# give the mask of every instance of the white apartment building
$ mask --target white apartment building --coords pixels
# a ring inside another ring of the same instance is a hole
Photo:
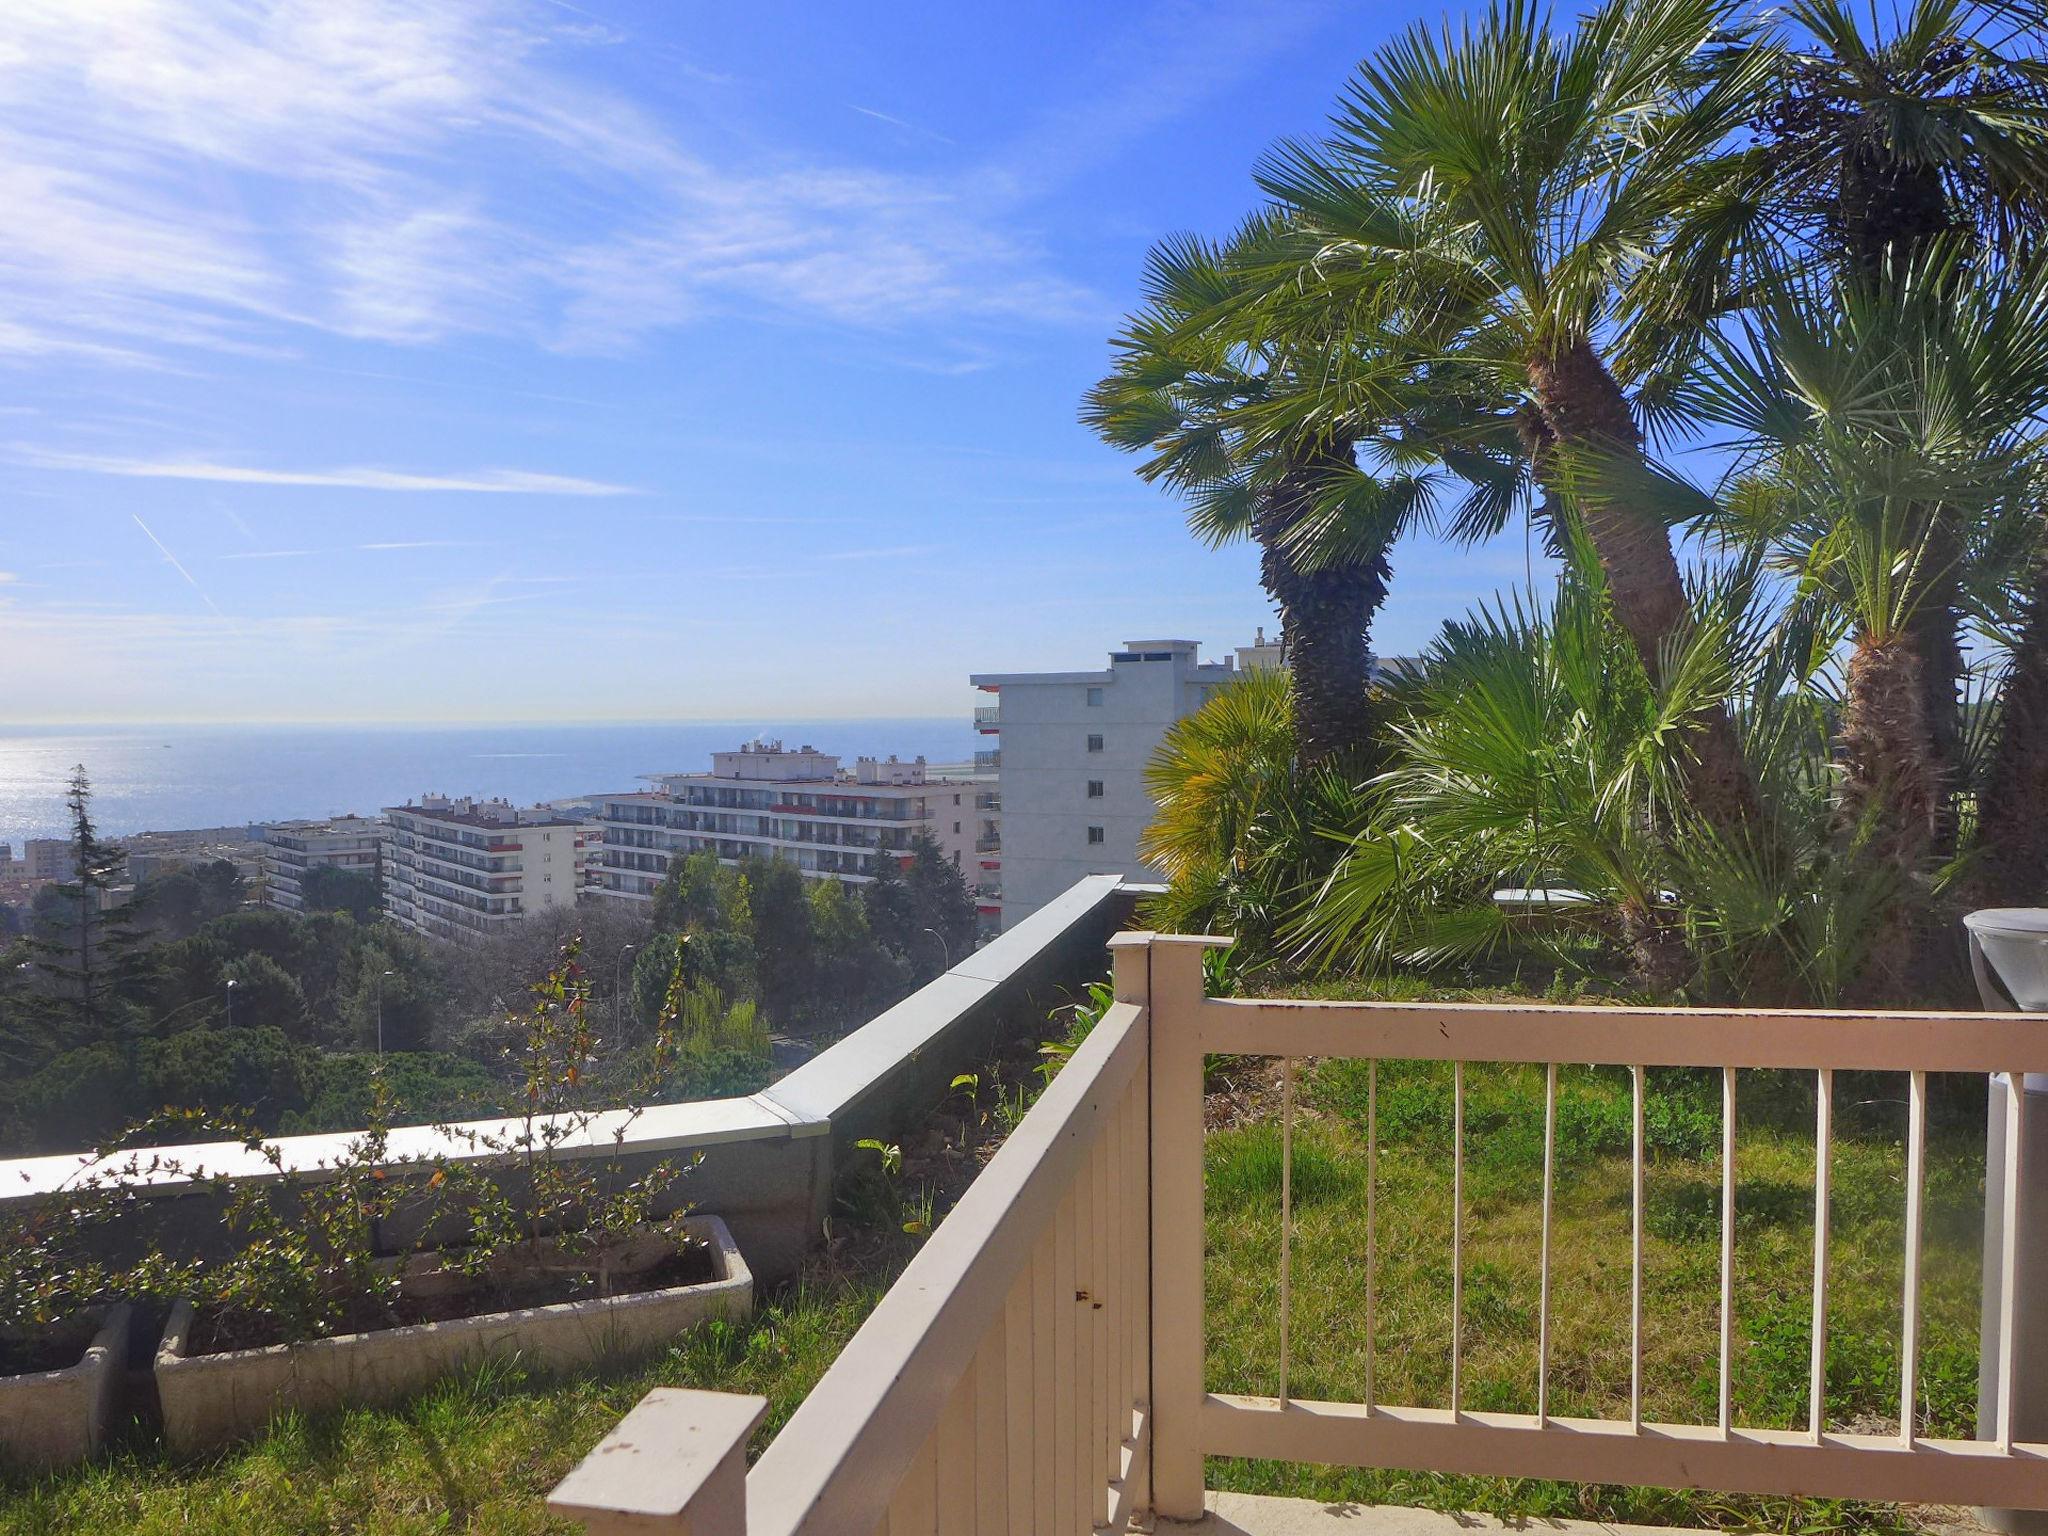
[[[429,938],[454,939],[488,933],[526,913],[575,905],[579,888],[578,845],[583,823],[543,807],[525,812],[503,800],[454,799],[430,793],[415,803],[384,810],[391,829],[383,880],[384,908],[391,919]]]
[[[983,903],[1000,909],[1000,926],[1009,928],[1089,874],[1110,873],[1151,880],[1158,873],[1138,858],[1137,842],[1156,810],[1143,782],[1143,770],[1171,724],[1200,708],[1211,691],[1238,675],[1232,661],[1201,663],[1196,640],[1128,641],[1102,671],[974,675],[970,682],[999,700],[974,712],[978,731],[1001,739],[991,844],[979,857],[992,866],[990,884],[998,894]]]
[[[729,864],[751,856],[789,860],[806,876],[866,884],[884,858],[907,861],[918,832],[930,833],[945,855],[972,880],[976,797],[985,784],[929,777],[926,761],[858,757],[849,771],[838,757],[805,745],[790,750],[778,742],[757,741],[714,755],[710,773],[657,775],[658,790],[601,797],[602,844],[596,866],[598,888],[609,898],[649,901],[665,876],[672,856],[710,851]]]
[[[352,816],[274,823],[257,829],[263,846],[263,904],[286,911],[304,911],[305,905],[301,882],[313,868],[335,868],[379,878],[383,848],[390,833],[389,825],[379,819]]]

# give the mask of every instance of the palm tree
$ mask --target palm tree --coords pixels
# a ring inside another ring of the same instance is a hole
[[[1355,453],[1360,423],[1312,399],[1316,378],[1338,342],[1326,328],[1295,334],[1240,325],[1238,266],[1242,253],[1272,238],[1273,220],[1261,217],[1221,246],[1190,236],[1162,242],[1148,256],[1143,306],[1116,339],[1113,369],[1084,398],[1080,419],[1116,447],[1149,454],[1138,473],[1187,497],[1192,529],[1214,545],[1249,537],[1261,550],[1261,582],[1278,608],[1291,680],[1296,746],[1304,764],[1330,760],[1361,750],[1372,737],[1369,631],[1391,579],[1386,553],[1401,529],[1427,505],[1428,485],[1419,475],[1360,476]],[[1311,398],[1306,412],[1288,407]]]
[[[1461,367],[1490,374],[1496,411],[1514,415],[1548,515],[1572,520],[1592,546],[1617,618],[1651,679],[1664,679],[1693,622],[1669,530],[1641,486],[1653,480],[1636,409],[1615,360],[1645,308],[1632,294],[1653,267],[1667,287],[1691,280],[1658,261],[1678,214],[1708,195],[1719,163],[1711,153],[1744,119],[1761,64],[1715,72],[1706,68],[1724,39],[1719,0],[1609,0],[1559,36],[1529,0],[1496,0],[1480,21],[1454,33],[1415,28],[1370,57],[1345,95],[1323,143],[1284,145],[1261,166],[1260,187],[1289,210],[1300,233],[1298,261],[1267,276],[1277,306],[1355,306],[1368,291],[1395,288],[1442,333],[1459,314]],[[1728,709],[1708,702],[1690,724],[1683,752],[1688,793],[1712,823],[1732,835],[1757,838],[1763,815]],[[1378,368],[1371,355],[1355,354],[1332,368]]]
[[[1960,283],[1957,250],[1938,245],[1869,283],[1789,279],[1716,350],[1686,399],[1703,420],[1736,429],[1745,463],[1729,500],[1728,530],[1770,551],[1801,588],[1832,604],[1851,626],[1838,740],[1840,841],[1897,892],[1862,991],[1874,999],[1927,979],[1919,968],[1932,926],[1933,889],[1950,848],[1945,823],[1950,789],[1932,714],[1943,711],[1957,736],[1957,700],[1934,697],[1923,685],[1923,614],[1975,591],[2008,587],[2013,570],[1959,571],[1958,531],[1987,529],[2037,515],[2042,488],[2038,425],[2048,404],[2048,261],[2038,259]],[[2011,553],[2015,540],[1977,538],[1980,551]]]
[[[1963,282],[1977,266],[2021,257],[2048,231],[2048,59],[2044,59],[2044,12],[2033,0],[1916,0],[1886,28],[1874,7],[1866,19],[1842,0],[1793,0],[1778,30],[1753,45],[1773,73],[1752,142],[1740,152],[1770,247],[1836,270],[1845,284],[1869,288],[1910,270],[1933,243],[1968,244],[1977,259],[1954,268]],[[1968,786],[1957,704],[1965,667],[1958,629],[1967,531],[1938,516],[1926,531],[1922,581],[1926,589],[1906,629],[1921,687],[1936,801],[1935,845],[1944,854],[1955,851],[1959,798]],[[2016,740],[2005,751],[2012,773],[2048,777],[2048,757],[2028,768],[2033,755]],[[2048,658],[2033,656],[2015,670],[2024,696],[2035,673],[2048,674]],[[2048,706],[2046,693],[2014,714],[2015,723]]]

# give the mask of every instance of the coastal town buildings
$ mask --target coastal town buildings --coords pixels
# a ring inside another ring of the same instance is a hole
[[[428,794],[415,803],[384,809],[391,830],[383,870],[384,910],[394,921],[427,937],[447,940],[488,933],[524,914],[575,905],[579,888],[578,848],[584,824],[545,806],[525,811],[501,799],[483,800]]]
[[[23,863],[27,877],[35,881],[69,881],[75,878],[76,870],[72,842],[68,839],[41,839],[31,838],[24,841]]]
[[[979,780],[934,777],[924,759],[859,757],[849,770],[838,756],[804,745],[789,749],[778,741],[756,741],[714,755],[710,772],[657,775],[654,790],[600,797],[602,837],[596,868],[598,887],[606,897],[635,901],[651,900],[674,856],[709,851],[727,863],[753,856],[788,860],[807,876],[866,884],[884,859],[908,860],[918,833],[929,833],[944,855],[972,879],[977,829],[975,798],[988,787]]]
[[[347,816],[276,823],[258,828],[263,850],[263,905],[296,912],[305,909],[303,882],[312,869],[332,868],[380,879],[383,850],[391,829],[381,819]]]

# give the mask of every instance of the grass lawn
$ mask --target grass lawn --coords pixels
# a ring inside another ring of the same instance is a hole
[[[1813,1223],[1813,1078],[1746,1071],[1738,1082],[1735,1413],[1740,1424],[1799,1428],[1807,1423]],[[1467,1409],[1533,1412],[1536,1406],[1543,1102],[1541,1067],[1467,1067],[1462,1396]],[[1624,1068],[1560,1071],[1558,1180],[1553,1233],[1552,1412],[1626,1418],[1630,1375],[1630,1083]],[[1645,1295],[1645,1417],[1712,1424],[1717,1419],[1721,1094],[1719,1073],[1648,1073]],[[1827,1408],[1831,1428],[1898,1429],[1905,1115],[1903,1075],[1837,1075]],[[1449,1064],[1387,1063],[1380,1066],[1376,1396],[1389,1403],[1449,1407],[1452,1080]],[[1328,1060],[1301,1069],[1295,1144],[1294,1353],[1290,1389],[1296,1397],[1358,1400],[1365,1360],[1366,1063]],[[1905,1524],[1890,1508],[1211,1460],[1209,1485],[1243,1491],[1626,1521],[1803,1529]],[[1207,1139],[1209,1388],[1271,1396],[1277,1389],[1280,1134],[1270,1095],[1248,1117]],[[1920,1419],[1923,1434],[1970,1436],[1974,1427],[1983,1165],[1981,1081],[1940,1083],[1929,1148]]]
[[[553,1530],[542,1496],[652,1386],[760,1391],[773,1405],[752,1449],[758,1452],[823,1373],[915,1249],[899,1219],[929,1209],[928,1163],[913,1157],[893,1182],[871,1167],[852,1189],[858,1257],[822,1263],[742,1325],[707,1324],[655,1360],[611,1373],[533,1380],[507,1369],[464,1377],[399,1407],[283,1422],[260,1440],[200,1462],[175,1463],[141,1438],[97,1466],[36,1480],[0,1478],[0,1536],[414,1532]],[[1736,1402],[1739,1423],[1797,1427],[1806,1423],[1813,1193],[1811,1078],[1745,1072],[1739,1089]],[[1629,1389],[1629,1080],[1624,1070],[1561,1071],[1551,1374],[1554,1412],[1626,1416]],[[1542,1108],[1540,1068],[1468,1067],[1463,1405],[1526,1412],[1535,1408]],[[1719,1074],[1650,1073],[1646,1288],[1646,1416],[1712,1422],[1717,1408],[1720,1106]],[[1837,1079],[1828,1415],[1831,1425],[1896,1429],[1903,1226],[1904,1079],[1847,1073]],[[1444,1407],[1449,1385],[1451,1078],[1448,1065],[1389,1063],[1379,1073],[1378,1399]],[[1363,1373],[1366,1066],[1332,1060],[1302,1067],[1295,1151],[1294,1394],[1355,1400]],[[1210,1487],[1484,1512],[1805,1531],[1911,1525],[1911,1513],[1885,1507],[1211,1460]],[[1252,1090],[1232,1125],[1207,1138],[1209,1387],[1267,1395],[1276,1390],[1279,1132],[1272,1095]],[[1939,1083],[1929,1153],[1921,1429],[1964,1436],[1973,1431],[1982,1180],[1982,1082]],[[1014,1069],[1015,1095],[985,1074],[995,1136],[1038,1086]],[[946,1204],[971,1169],[931,1175]]]
[[[376,1531],[381,1536],[472,1531],[508,1536],[577,1529],[546,1516],[544,1494],[652,1387],[679,1386],[762,1393],[772,1404],[753,1449],[764,1446],[849,1339],[909,1254],[908,1244],[850,1269],[818,1272],[737,1326],[715,1321],[693,1331],[658,1359],[618,1372],[534,1380],[508,1368],[465,1375],[395,1408],[352,1411],[312,1420],[286,1419],[256,1441],[205,1460],[177,1464],[152,1446],[123,1449],[98,1465],[33,1481],[0,1482],[0,1532],[7,1536],[309,1536]]]

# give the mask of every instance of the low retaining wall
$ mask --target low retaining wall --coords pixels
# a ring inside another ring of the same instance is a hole
[[[955,1074],[977,1069],[1000,1041],[1043,1028],[1046,1012],[1107,974],[1106,941],[1128,922],[1142,888],[1102,875],[1079,882],[1063,896],[759,1094],[601,1114],[557,1155],[619,1158],[627,1176],[667,1159],[697,1161],[675,1188],[676,1202],[724,1219],[758,1279],[769,1284],[790,1275],[818,1235],[830,1203],[836,1151],[861,1137],[896,1132],[942,1101]],[[221,1233],[217,1199],[179,1174],[157,1171],[137,1178],[154,1196],[179,1202],[165,1240],[205,1252]],[[94,1154],[60,1154],[0,1162],[0,1205],[52,1195],[96,1164]],[[465,1133],[504,1134],[518,1122],[480,1121],[457,1125],[454,1136],[428,1125],[391,1131],[389,1155],[478,1159]],[[271,1164],[238,1143],[220,1142],[154,1150],[238,1182],[277,1178]],[[347,1132],[273,1138],[287,1168],[315,1179],[358,1134]],[[408,1247],[419,1232],[395,1229],[381,1235],[389,1252]]]

